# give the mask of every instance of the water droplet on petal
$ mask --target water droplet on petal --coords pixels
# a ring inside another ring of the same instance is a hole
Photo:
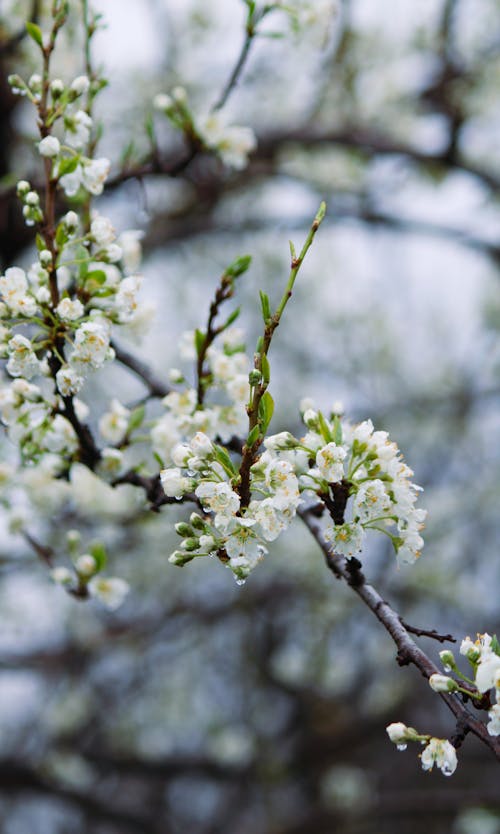
[[[407,744],[398,744],[397,746],[397,750],[402,751],[406,750],[407,748]]]
[[[243,579],[236,578],[236,584],[239,586],[245,585],[246,581],[247,580]]]

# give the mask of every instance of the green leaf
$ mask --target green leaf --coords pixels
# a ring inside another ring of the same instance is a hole
[[[104,545],[100,542],[92,542],[89,548],[89,553],[92,555],[96,562],[98,571],[102,571],[105,566],[107,562],[107,558],[106,551]]]
[[[144,405],[140,405],[132,411],[128,422],[127,433],[129,433],[140,427],[144,419],[146,409]]]
[[[36,235],[36,245],[37,249],[39,252],[47,248],[44,240],[42,236],[38,233]]]
[[[198,357],[204,348],[206,339],[205,333],[199,329],[195,329],[195,346]]]
[[[265,325],[271,316],[270,302],[267,294],[262,291],[259,291],[260,300],[261,304],[262,314]]]
[[[334,438],[333,437],[329,427],[321,411],[318,411],[318,418],[319,426],[321,434],[324,439],[326,443],[332,442]]]
[[[260,426],[256,424],[250,432],[246,440],[246,446],[250,449],[258,439],[260,435]]]
[[[258,415],[263,435],[266,432],[272,418],[274,411],[274,401],[270,393],[266,391],[259,402]]]
[[[103,288],[92,292],[93,297],[102,298],[110,297],[111,296],[115,294],[115,290],[111,288]]]
[[[230,314],[225,322],[222,326],[222,330],[226,330],[233,323],[239,317],[241,309],[242,308],[238,307]]]
[[[91,282],[98,286],[102,286],[106,281],[106,273],[102,270],[94,270],[85,274],[85,282]]]
[[[78,154],[69,158],[65,158],[60,161],[58,165],[58,176],[61,177],[67,174],[71,173],[75,171],[78,165],[80,158]]]
[[[498,655],[500,655],[500,644],[496,635],[495,633],[492,638],[491,647],[492,651]]]
[[[261,367],[263,379],[265,383],[269,383],[270,379],[270,364],[267,355],[263,354],[261,358]]]
[[[333,439],[336,445],[342,445],[342,428],[340,418],[336,414],[333,421]]]
[[[68,240],[68,234],[65,225],[62,223],[60,223],[56,231],[56,236],[55,238],[58,249],[61,250],[64,246]],[[37,246],[40,250],[40,247],[37,238]],[[43,245],[42,248],[46,248]]]
[[[235,259],[227,268],[224,275],[231,277],[236,278],[247,271],[251,263],[252,258],[249,254],[245,256],[241,256]]]
[[[146,133],[151,144],[155,146],[155,140],[154,123],[152,115],[148,114],[145,119],[145,125],[144,125]]]
[[[35,43],[43,49],[43,45],[42,32],[40,28],[36,23],[30,22],[26,22],[26,29],[28,34],[32,39]]]
[[[216,460],[221,464],[227,473],[232,475],[236,474],[236,470],[234,465],[227,451],[224,447],[214,444],[214,451]]]

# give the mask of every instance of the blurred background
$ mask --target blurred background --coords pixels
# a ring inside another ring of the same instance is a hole
[[[340,399],[353,421],[369,417],[395,439],[425,490],[422,505],[429,509],[425,550],[416,565],[398,570],[389,546],[375,538],[362,558],[366,576],[409,623],[462,636],[500,630],[499,592],[500,462],[499,130],[500,4],[497,0],[340,0],[299,4],[301,26],[295,33],[283,11],[270,14],[226,109],[232,122],[253,127],[259,143],[247,169],[232,173],[213,158],[199,156],[175,178],[160,173],[183,152],[181,139],[155,115],[157,170],[141,179],[124,175],[151,155],[145,126],[155,94],[182,83],[197,111],[207,111],[222,91],[242,46],[246,8],[242,0],[100,0],[106,26],[95,36],[94,57],[110,79],[96,109],[105,129],[99,153],[113,159],[112,185],[96,205],[117,227],[144,230],[144,298],[153,304],[157,315],[141,345],[122,341],[167,383],[167,368],[180,366],[176,345],[183,330],[204,324],[212,291],[224,267],[240,254],[252,253],[254,264],[239,286],[250,353],[259,331],[258,289],[278,299],[287,277],[289,237],[300,244],[321,199],[328,202],[328,216],[310,253],[272,350],[275,415],[271,429],[299,431],[298,401],[308,395],[324,410]],[[386,737],[385,724],[400,720],[441,738],[454,734],[453,720],[413,668],[398,668],[390,639],[368,611],[325,568],[321,555],[299,523],[282,537],[243,588],[214,561],[199,559],[182,570],[168,564],[180,511],[165,507],[159,515],[139,512],[133,487],[116,490],[112,501],[87,481],[73,495],[46,489],[37,467],[26,475],[19,509],[43,543],[61,549],[68,526],[107,541],[114,572],[130,581],[132,590],[123,608],[109,614],[94,602],[77,602],[51,583],[44,566],[3,521],[0,559],[0,820],[4,834],[333,834],[500,834],[499,764],[474,738],[467,738],[453,779],[423,773],[415,750],[399,753]],[[38,161],[33,152],[34,116],[26,100],[11,97],[5,75],[38,71],[33,47],[23,36],[23,20],[43,17],[44,3],[0,0],[0,266],[29,265],[33,258],[32,230],[25,228],[13,188],[20,177],[36,181]],[[125,369],[115,366],[99,371],[84,392],[97,416],[108,408],[111,389],[126,403],[144,395],[144,386]],[[72,0],[71,25],[56,57],[57,72],[67,81],[83,71],[78,1]],[[422,637],[421,645],[436,660],[440,645]],[[2,439],[2,458],[12,460],[16,451]]]

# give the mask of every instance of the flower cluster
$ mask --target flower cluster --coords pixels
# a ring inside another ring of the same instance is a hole
[[[217,438],[227,444],[232,437],[240,436],[245,432],[246,418],[245,408],[249,395],[248,371],[250,362],[244,351],[242,330],[229,327],[221,336],[222,348],[211,345],[206,354],[211,390],[222,399],[221,403],[204,404],[200,409],[196,388],[185,385],[183,391],[172,391],[161,401],[166,411],[155,423],[151,431],[151,440],[154,453],[166,465],[172,461],[171,450],[180,442],[192,438],[199,430],[213,439]],[[180,347],[181,359],[192,361],[196,360],[196,333],[188,331],[181,338]],[[169,374],[173,382],[184,383],[185,379],[181,371],[174,368]]]
[[[152,429],[152,447],[165,465],[160,475],[166,496],[179,499],[193,492],[208,517],[195,528],[181,525],[178,532],[185,537],[181,548],[170,559],[180,566],[198,555],[216,552],[227,559],[239,578],[247,576],[265,551],[265,543],[274,540],[290,523],[300,503],[319,498],[330,512],[331,520],[326,526],[325,535],[337,552],[350,558],[362,548],[366,530],[378,530],[389,535],[401,562],[414,562],[424,544],[420,534],[426,512],[414,507],[419,489],[410,480],[413,472],[406,466],[396,445],[389,440],[386,432],[375,431],[370,420],[354,426],[334,414],[328,419],[308,406],[303,415],[308,432],[299,440],[286,431],[264,438],[264,450],[253,462],[250,472],[250,500],[247,506],[241,506],[239,490],[241,474],[233,459],[215,440],[229,441],[233,430],[245,419],[244,405],[248,400],[252,376],[244,353],[230,351],[226,340],[223,352],[211,346],[208,352],[212,384],[220,386],[233,401],[231,406],[206,406],[198,403],[196,389],[187,387],[183,392],[171,392],[162,400],[167,412]],[[194,335],[186,334],[187,356],[195,359]],[[202,542],[196,530],[202,530]]]
[[[175,529],[183,538],[180,549],[172,554],[170,561],[181,566],[196,556],[216,554],[229,565],[239,581],[243,581],[266,553],[266,543],[274,540],[290,523],[295,515],[300,498],[298,480],[290,463],[278,459],[269,452],[264,453],[251,469],[251,485],[260,498],[253,498],[247,507],[243,507],[237,489],[239,474],[225,449],[213,443],[203,432],[198,432],[189,443],[178,444],[171,452],[175,467],[162,470],[161,480],[166,496],[179,498],[192,491],[204,512],[203,516],[196,513],[191,515],[189,524],[179,523]]]
[[[104,546],[98,542],[91,544],[87,553],[79,553],[80,535],[77,530],[69,530],[66,537],[69,552],[73,555],[73,570],[62,566],[51,569],[52,580],[57,584],[62,586],[73,595],[79,597],[94,597],[111,610],[117,609],[123,602],[129,591],[129,584],[120,577],[107,577],[100,575],[106,564],[107,558]]]
[[[153,103],[156,110],[164,114],[176,128],[182,130],[188,140],[198,142],[207,150],[217,155],[226,166],[239,170],[245,168],[248,162],[248,157],[256,147],[256,137],[251,128],[229,124],[226,116],[217,109],[204,114],[194,115],[189,108],[186,91],[182,88],[178,87],[173,90],[171,96],[161,92],[156,96]]]
[[[413,728],[399,722],[388,725],[386,729],[391,741],[396,744],[397,748],[402,751],[406,749],[408,742],[419,742],[426,747],[420,755],[421,762],[423,770],[427,771],[432,770],[435,764],[445,776],[450,776],[455,772],[457,765],[457,759],[456,750],[450,742],[446,740],[420,734]]]
[[[432,675],[428,682],[435,692],[461,692],[470,698],[482,701],[486,698],[489,706],[487,730],[491,736],[500,736],[500,645],[496,637],[485,633],[478,636],[475,642],[468,636],[462,642],[460,648],[460,654],[466,657],[472,669],[472,676],[464,675],[457,666],[453,653],[447,649],[439,653],[445,672],[453,672],[459,681],[447,675]],[[491,703],[494,697],[496,703]]]
[[[265,443],[267,448],[274,448],[280,456],[293,461],[294,469],[299,478],[301,493],[318,495],[329,510],[333,521],[325,528],[325,535],[335,551],[350,558],[361,550],[367,530],[377,530],[390,536],[400,563],[413,563],[424,545],[420,534],[427,511],[415,507],[418,492],[422,489],[410,481],[413,472],[404,462],[398,448],[385,431],[375,431],[370,419],[354,426],[333,412],[328,420],[321,412],[313,410],[308,401],[303,404],[303,419],[308,431],[299,441],[286,432],[267,439]]]

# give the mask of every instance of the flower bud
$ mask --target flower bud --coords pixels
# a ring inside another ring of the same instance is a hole
[[[183,537],[189,537],[192,533],[192,527],[185,522],[180,522],[175,525],[175,529],[177,534]]]
[[[27,206],[38,206],[40,201],[38,193],[34,191],[29,191],[25,197],[25,202]]]
[[[78,227],[79,223],[79,219],[77,214],[73,211],[69,211],[63,218],[63,222],[69,234],[74,233]]]
[[[8,79],[7,79],[13,93],[21,96],[26,95],[27,90],[27,86],[23,80],[20,76],[16,74],[8,75]]]
[[[174,565],[182,566],[191,560],[193,557],[184,552],[180,551],[174,551],[169,557],[168,562]]]
[[[28,81],[28,85],[32,93],[36,94],[41,92],[43,80],[41,75],[37,73],[33,73]]]
[[[306,426],[310,428],[315,428],[317,425],[318,417],[317,412],[310,408],[304,412],[303,416],[303,420]]]
[[[55,79],[50,83],[50,88],[51,94],[54,99],[59,98],[63,94],[65,87],[63,81],[60,79]]]
[[[386,727],[386,731],[392,743],[398,744],[402,743],[408,740],[408,727],[404,723],[399,722],[390,724]]]
[[[167,112],[171,110],[174,103],[172,98],[166,94],[160,93],[154,97],[153,101],[153,105],[155,109],[160,111]]]
[[[55,136],[51,136],[47,136],[38,143],[38,149],[40,154],[45,157],[48,158],[54,157],[58,155],[60,151],[60,142]]]
[[[458,690],[458,685],[456,681],[450,677],[438,674],[432,674],[429,679],[429,684],[433,691],[438,692],[453,692]]]
[[[172,96],[175,102],[179,104],[184,104],[187,100],[187,94],[185,89],[181,86],[176,86],[172,91]]]
[[[55,567],[51,572],[51,577],[55,583],[61,585],[66,586],[72,583],[73,579],[73,575],[70,570],[64,567]]]
[[[201,517],[197,513],[193,512],[190,516],[189,520],[192,527],[196,530],[205,530],[205,523]]]
[[[78,574],[85,578],[88,578],[92,576],[96,573],[98,568],[97,563],[95,559],[92,555],[88,554],[82,554],[76,561],[75,566]]]
[[[20,180],[17,184],[17,195],[22,198],[26,196],[30,190],[30,183],[25,180]]]
[[[90,86],[90,81],[86,75],[80,75],[74,79],[71,85],[70,89],[79,96],[87,92]]]
[[[190,537],[185,539],[181,543],[181,548],[185,551],[190,552],[198,550],[199,546],[199,539],[195,537]]]
[[[70,551],[70,552],[74,552],[75,549],[79,547],[81,539],[81,535],[79,531],[75,529],[69,529],[66,534],[66,539],[67,545]]]
[[[262,379],[262,375],[260,371],[256,369],[253,369],[249,374],[249,383],[252,387],[257,385],[260,384],[260,383]]]
[[[456,668],[456,664],[455,659],[453,653],[449,650],[444,650],[439,653],[439,655],[442,663],[444,667],[445,671],[450,671]]]
[[[46,249],[44,249],[39,252],[39,258],[40,262],[44,268],[48,266],[52,263],[52,255],[50,251]]]

